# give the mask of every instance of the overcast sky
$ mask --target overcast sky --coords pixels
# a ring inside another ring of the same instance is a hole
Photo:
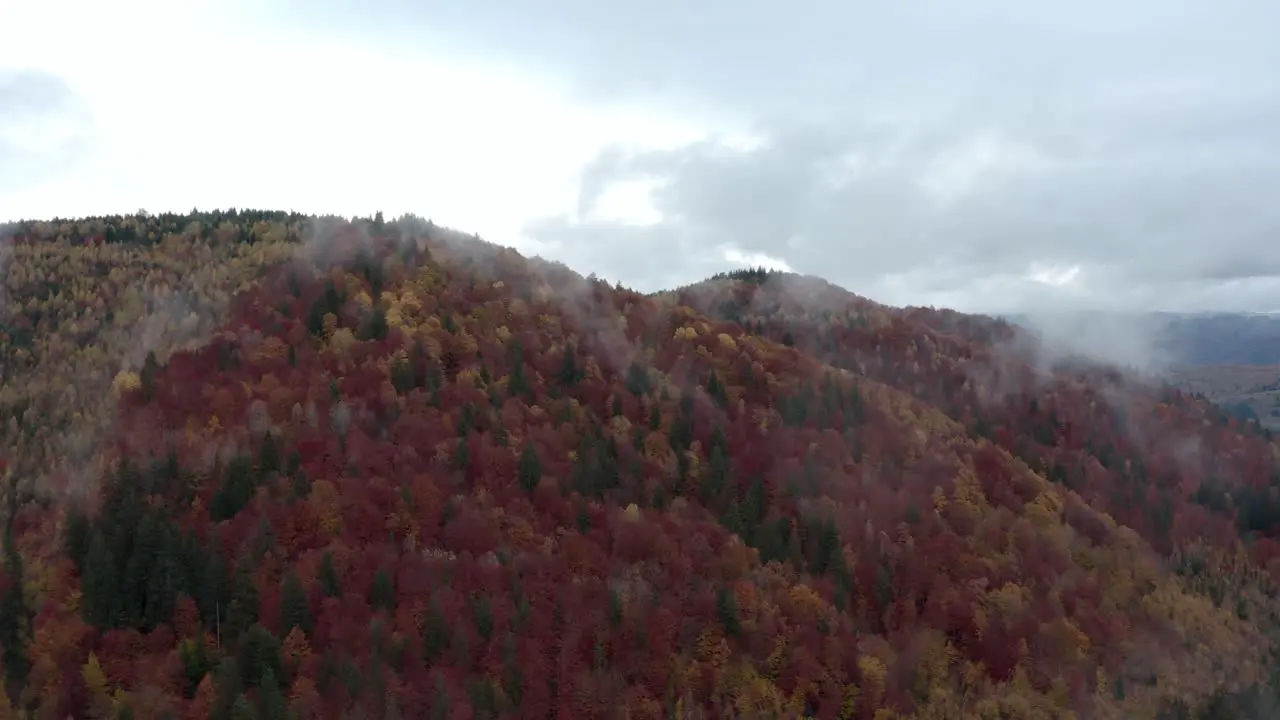
[[[0,218],[239,206],[356,214],[413,212],[644,290],[688,282],[733,265],[763,263],[819,275],[880,301],[1000,312],[1064,308],[1280,310],[1280,13],[1280,4],[1247,0],[1047,3],[1009,0],[874,2],[859,0],[609,0],[218,0],[0,3]]]

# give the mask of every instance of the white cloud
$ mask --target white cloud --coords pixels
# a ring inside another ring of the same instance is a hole
[[[793,268],[783,259],[760,252],[746,252],[729,244],[720,248],[722,258],[728,263],[736,266],[749,268],[762,267],[773,270],[792,272]]]
[[[590,103],[544,77],[473,59],[461,61],[429,51],[380,46],[373,38],[304,37],[264,26],[242,26],[213,3],[172,4],[146,0],[107,4],[57,1],[6,6],[0,22],[18,42],[0,46],[0,68],[32,68],[62,79],[88,109],[83,117],[0,126],[0,137],[37,157],[75,128],[92,140],[74,168],[43,183],[25,183],[0,195],[0,215],[27,217],[238,206],[352,214],[417,212],[501,243],[522,245],[522,229],[532,218],[574,207],[580,168],[605,146],[621,143],[636,149],[675,147],[701,138],[716,128],[630,102]],[[657,220],[643,188],[621,189],[601,199],[603,212],[643,223]],[[62,27],[56,54],[37,28]],[[76,24],[58,21],[74,15]]]
[[[656,225],[662,221],[664,215],[655,207],[652,194],[666,184],[658,178],[641,178],[615,182],[606,187],[599,196],[595,198],[587,220],[594,222],[617,222],[630,225]]]
[[[1031,266],[1026,276],[1029,279],[1042,284],[1057,287],[1069,286],[1075,283],[1081,275],[1082,267],[1077,264],[1066,266],[1034,262]]]

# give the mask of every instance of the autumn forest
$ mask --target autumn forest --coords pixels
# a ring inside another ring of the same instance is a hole
[[[284,719],[289,718],[1266,718],[1280,711],[1280,447],[1266,430],[1149,376],[1048,352],[1003,320],[929,308],[890,308],[811,276],[742,270],[662,293],[645,295],[414,217],[353,219],[235,210],[23,222],[0,228],[0,718]]]

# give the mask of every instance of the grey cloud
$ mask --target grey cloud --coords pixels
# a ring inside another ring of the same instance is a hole
[[[692,93],[696,98],[773,115],[856,105],[868,99],[908,96],[931,107],[940,96],[1017,103],[1015,98],[1001,98],[1000,87],[1070,86],[1088,75],[1123,82],[1130,76],[1195,72],[1208,63],[1252,69],[1254,76],[1270,72],[1259,60],[1276,58],[1271,35],[1280,11],[1249,0],[1114,3],[1088,2],[1057,5],[1000,0],[979,0],[958,4],[938,1],[906,4],[862,1],[804,0],[782,3],[759,0],[665,0],[598,2],[592,0],[504,1],[461,3],[439,0],[270,0],[255,4],[257,13],[307,32],[366,33],[388,42],[444,44],[455,50],[501,57],[570,77],[586,92],[609,96],[668,91]]]
[[[59,76],[32,70],[14,71],[0,69],[0,190],[21,189],[49,179],[73,166],[87,148],[90,122],[85,105]]]
[[[630,256],[643,254],[669,262],[693,254],[703,260],[679,269],[685,282],[705,271],[711,249],[728,245],[781,258],[800,271],[818,274],[870,295],[897,294],[885,277],[906,280],[917,297],[939,296],[963,306],[1001,311],[1029,303],[1170,307],[1276,305],[1280,263],[1280,132],[1253,138],[1271,152],[1246,165],[1227,162],[1210,151],[1201,159],[1179,150],[1176,126],[1170,139],[1158,125],[1140,125],[1091,151],[1086,143],[1064,143],[1032,123],[999,132],[992,158],[967,181],[958,166],[954,191],[937,181],[949,155],[986,136],[982,124],[888,135],[875,129],[794,128],[774,133],[764,147],[743,152],[705,142],[678,150],[630,154],[612,150],[586,169],[579,215],[587,218],[592,202],[610,183],[649,177],[662,182],[650,199],[667,221],[640,230],[613,223],[562,218],[533,224],[528,232],[541,241],[560,245],[563,260],[616,271],[620,280],[645,286],[669,281]],[[1036,268],[1079,265],[1078,291],[1054,290],[1019,278]],[[854,158],[854,167],[833,182],[838,158]],[[1020,159],[1001,164],[1001,147],[1016,147]],[[1280,113],[1271,113],[1272,127],[1280,129]],[[1208,108],[1204,126],[1213,125],[1213,110]]]
[[[1279,6],[1247,0],[1047,4],[1001,0],[907,3],[736,0],[562,1],[467,3],[407,0],[268,0],[253,12],[300,32],[376,38],[377,42],[432,45],[465,55],[501,60],[559,78],[593,100],[649,100],[754,124],[768,141],[763,148],[740,152],[708,141],[672,151],[631,153],[611,149],[584,170],[578,216],[539,219],[527,231],[571,266],[646,288],[689,281],[724,265],[723,247],[767,254],[881,300],[996,310],[1073,306],[1187,309],[1268,309],[1280,307],[1280,93]],[[613,182],[646,177],[662,181],[651,199],[665,221],[641,228],[590,219],[590,207]],[[1079,266],[1074,285],[1054,287],[1025,278],[1031,270]]]

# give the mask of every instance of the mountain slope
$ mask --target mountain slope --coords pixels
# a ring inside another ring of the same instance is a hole
[[[1008,324],[990,319],[922,309],[887,311],[821,281],[795,276],[742,274],[750,283],[721,278],[665,296],[665,302],[686,304],[715,313],[837,365],[907,391],[965,425],[973,437],[987,437],[1144,536],[1165,553],[1200,536],[1229,549],[1241,530],[1261,535],[1253,546],[1255,557],[1264,566],[1277,552],[1270,536],[1280,528],[1280,517],[1265,496],[1279,480],[1276,445],[1255,427],[1232,418],[1206,402],[1150,379],[1068,357],[1056,357]],[[811,290],[816,284],[825,288],[821,296]]]
[[[32,502],[15,509],[5,545],[23,552],[4,572],[32,617],[26,671],[9,684],[9,701],[53,718],[129,711],[138,717],[331,717],[378,714],[414,717],[1058,717],[1154,717],[1265,684],[1268,649],[1248,568],[1219,564],[1236,536],[1235,502],[1199,524],[1210,532],[1201,576],[1246,599],[1245,611],[1167,570],[1169,559],[1192,545],[1174,531],[1166,548],[1135,512],[1136,532],[1089,505],[1113,477],[1082,447],[1087,431],[1029,447],[1022,436],[1038,428],[1013,383],[1039,388],[1033,366],[987,363],[985,389],[965,362],[995,354],[1011,333],[968,316],[919,317],[852,297],[835,286],[802,284],[770,298],[771,286],[725,279],[678,296],[647,297],[427,225],[318,223],[306,243],[256,264],[266,274],[234,297],[217,329],[199,347],[126,365],[113,379],[109,440],[91,446],[102,482],[73,505]],[[1263,461],[1260,446],[1228,425],[1213,428],[1207,461],[1226,471]],[[1103,416],[1074,397],[1042,411],[1055,422],[1091,422]],[[840,306],[850,319],[837,334],[777,318],[814,318]],[[1048,458],[1067,465],[1076,492],[1037,473]],[[72,487],[69,468],[53,464],[34,491]],[[1201,428],[1194,404],[1165,408],[1170,422]],[[1151,456],[1148,446],[1127,440],[1114,448],[1129,463]],[[1111,392],[1092,375],[1075,392]]]
[[[1280,525],[1274,489],[1280,485],[1276,444],[1253,424],[1235,420],[1207,402],[1157,382],[1070,357],[1056,356],[1004,321],[921,308],[896,310],[880,306],[815,278],[745,270],[659,296],[668,304],[688,304],[741,324],[835,364],[902,388],[961,422],[973,438],[989,438],[1093,506],[1138,531],[1187,585],[1209,596],[1215,604],[1236,603],[1238,613],[1260,620],[1276,655],[1278,633],[1275,584],[1277,547],[1274,539]]]

